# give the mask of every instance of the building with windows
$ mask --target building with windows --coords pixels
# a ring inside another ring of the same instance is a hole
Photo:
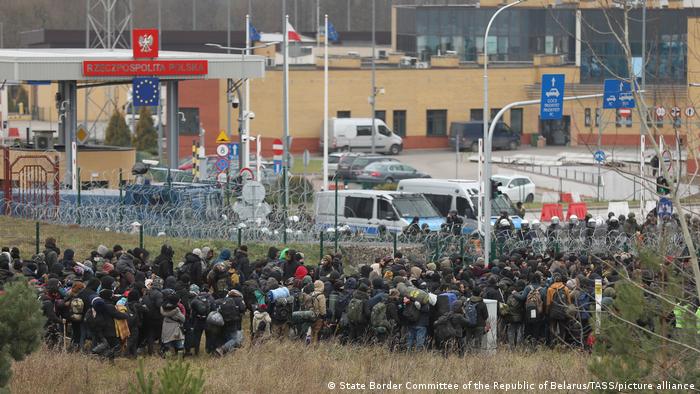
[[[451,122],[483,120],[483,47],[487,46],[489,54],[489,98],[492,116],[510,102],[540,98],[542,74],[566,74],[565,96],[602,93],[603,79],[628,76],[626,59],[612,29],[619,33],[624,24],[622,9],[597,9],[597,2],[569,2],[545,7],[534,3],[525,3],[505,11],[496,19],[486,44],[483,39],[484,28],[500,3],[461,1],[446,5],[406,5],[404,0],[392,7],[390,47],[377,52],[376,83],[381,92],[376,99],[376,117],[382,119],[398,134],[404,136],[405,149],[446,147]],[[661,3],[649,2],[646,20],[646,62],[642,62],[642,10],[631,10],[628,22],[632,57],[632,77],[641,82],[643,70],[646,81],[645,101],[651,111],[641,117],[635,109],[628,117],[615,110],[603,109],[601,99],[566,101],[562,120],[540,120],[538,106],[515,107],[506,113],[503,120],[528,143],[537,135],[545,137],[549,145],[596,145],[599,134],[604,145],[639,145],[642,122],[658,124],[660,133],[671,138],[676,134],[669,113],[672,107],[694,107],[700,98],[700,88],[692,86],[700,81],[700,62],[695,54],[700,48],[700,9],[684,8],[681,1],[670,1],[670,8],[660,8]],[[290,66],[290,130],[292,151],[318,151],[323,128],[323,87],[322,48],[314,48],[316,64]],[[329,117],[370,117],[371,70],[369,58],[337,45],[330,56]],[[237,110],[227,111],[226,81],[188,81],[181,84],[181,106],[188,111],[187,119],[199,119],[199,125],[207,130],[207,151],[214,153],[216,135],[230,124],[233,136],[237,133]],[[250,123],[251,134],[263,136],[263,153],[269,155],[273,139],[282,137],[282,68],[270,62],[264,79],[251,81],[251,109],[257,115]],[[700,117],[682,118],[679,131],[685,146],[695,146]],[[191,142],[197,138],[197,124],[181,128],[181,155],[189,155]],[[50,87],[38,87],[48,90],[38,105],[50,113],[51,98]],[[656,107],[664,107],[665,117],[657,117]],[[270,46],[268,57],[275,58],[274,50]]]

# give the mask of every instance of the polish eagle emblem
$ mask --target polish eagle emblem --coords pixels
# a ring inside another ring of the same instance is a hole
[[[151,34],[142,34],[138,39],[138,43],[140,47],[141,52],[146,53],[151,52],[154,41],[153,35]]]

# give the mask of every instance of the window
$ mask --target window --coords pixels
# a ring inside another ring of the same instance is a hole
[[[617,128],[622,127],[622,117],[620,114],[620,113],[619,109],[616,109],[615,112],[615,124]]]
[[[406,110],[393,110],[393,132],[398,135],[404,137],[406,134]]]
[[[447,130],[447,110],[427,110],[427,136],[446,136]]]
[[[351,116],[351,111],[337,111],[337,118],[350,118]]]
[[[476,219],[476,216],[469,202],[466,198],[462,197],[458,197],[456,202],[458,214],[470,219]]]
[[[470,109],[470,119],[473,121],[483,121],[483,109]]]
[[[390,136],[391,134],[390,130],[385,126],[383,125],[379,125],[378,128],[378,133],[385,136]]]
[[[585,108],[584,117],[584,121],[585,127],[590,127],[591,125],[591,109],[589,108]]]
[[[625,116],[624,122],[626,126],[626,127],[631,128],[633,123],[632,118],[633,115],[631,110],[629,114],[626,118]]]
[[[396,214],[389,201],[382,198],[378,199],[378,211],[377,216],[379,220],[389,220],[393,221],[398,219]]]
[[[437,209],[442,216],[447,216],[451,206],[452,197],[449,195],[425,194],[425,196]]]
[[[384,110],[376,110],[375,113],[375,118],[383,121],[386,122],[386,111]]]
[[[595,127],[599,127],[601,123],[601,119],[602,111],[600,108],[596,108],[595,111]]]
[[[357,134],[358,138],[360,136],[371,136],[372,134],[372,130],[371,126],[356,126]]]
[[[183,120],[183,116],[179,116],[179,133],[182,135],[199,135],[200,127],[199,108],[179,108],[179,112],[184,113],[184,122]]]
[[[502,108],[491,108],[490,113],[490,120],[493,120],[497,114],[501,109]],[[503,121],[502,118],[501,121]]]
[[[521,134],[523,133],[523,108],[514,108],[510,110],[510,122],[511,130],[516,133]]]
[[[355,197],[349,196],[345,198],[344,216],[348,218],[357,218],[370,219],[372,218],[373,202],[373,198],[359,197]]]

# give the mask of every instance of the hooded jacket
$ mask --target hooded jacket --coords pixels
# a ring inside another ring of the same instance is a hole
[[[156,257],[153,263],[154,267],[154,271],[157,271],[157,275],[162,278],[166,278],[170,276],[174,275],[173,263],[172,259],[174,255],[173,249],[168,245],[162,245],[160,255]]]
[[[314,283],[314,291],[312,292],[314,311],[317,315],[317,318],[323,318],[327,315],[326,306],[326,298],[324,294],[325,287],[323,282],[317,279]]]
[[[134,263],[134,257],[127,253],[122,253],[119,258],[117,262],[115,267],[116,271],[122,275],[128,273],[135,274],[136,270]]]
[[[185,339],[181,326],[185,323],[185,317],[179,307],[165,310],[162,305],[160,308],[160,312],[163,317],[163,321],[161,335],[161,343],[167,343]]]
[[[187,253],[185,257],[185,264],[179,272],[177,277],[181,278],[184,273],[188,274],[190,278],[190,282],[199,286],[203,285],[203,279],[201,259],[200,257],[193,253]]]
[[[489,318],[489,314],[486,305],[483,301],[482,297],[474,295],[470,297],[469,301],[475,304],[477,315],[477,322],[476,327],[481,328],[485,327],[486,323]]]

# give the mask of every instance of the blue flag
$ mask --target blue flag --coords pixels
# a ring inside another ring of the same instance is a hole
[[[160,85],[159,78],[151,77],[135,77],[132,82],[132,94],[133,104],[135,107],[144,106],[157,106],[159,103],[159,91]]]
[[[259,33],[254,26],[250,23],[249,24],[249,33],[250,41],[252,42],[256,41],[260,41],[261,37]]]
[[[336,42],[340,39],[338,33],[331,22],[329,20],[328,25],[328,32],[327,36],[328,40],[332,42]]]

